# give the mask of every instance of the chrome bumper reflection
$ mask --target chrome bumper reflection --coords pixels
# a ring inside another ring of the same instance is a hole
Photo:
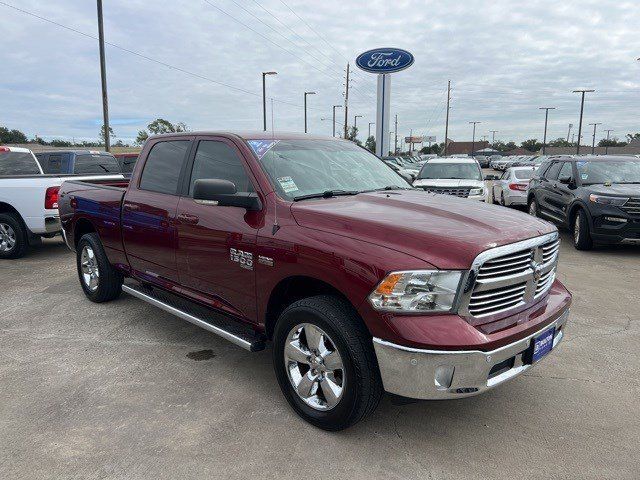
[[[553,350],[564,337],[564,326],[568,318],[568,308],[553,323],[526,337],[513,343],[489,352],[475,351],[447,351],[415,349],[394,344],[377,338],[373,340],[384,387],[387,392],[415,399],[445,399],[466,397],[479,394],[519,375],[535,365],[526,362],[525,357],[533,339],[550,328],[555,327],[556,332],[553,341]]]

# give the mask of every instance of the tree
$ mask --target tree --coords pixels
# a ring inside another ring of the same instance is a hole
[[[150,133],[155,135],[188,131],[188,126],[184,122],[180,122],[173,124],[165,119],[159,118],[148,124],[147,129],[139,131],[136,140],[137,145],[145,142],[149,136]]]
[[[444,143],[440,143],[440,144],[435,143],[430,146],[424,146],[420,151],[420,153],[425,154],[439,154],[443,151],[444,147]]]
[[[536,139],[530,139],[523,141],[521,144],[521,148],[525,149],[531,152],[536,152],[540,150],[542,148],[543,144]]]
[[[362,145],[361,141],[357,139],[358,129],[357,127],[353,126],[349,129],[347,136],[347,139],[350,140],[359,145]]]
[[[606,139],[602,139],[598,142],[597,146],[602,147],[615,147],[626,146],[628,142],[621,141],[614,137],[614,138],[608,140]]]
[[[564,138],[560,137],[556,139],[549,142],[548,142],[547,146],[552,147],[569,147],[574,146]]]
[[[101,127],[99,134],[99,141],[102,145],[106,144],[105,126],[104,123]],[[110,138],[115,138],[115,134],[111,126],[109,126],[109,134]]]
[[[376,148],[376,144],[375,137],[373,136],[369,136],[366,141],[364,146],[366,148],[373,153],[375,153]]]
[[[640,140],[640,133],[636,133],[632,134],[631,133],[626,135],[628,142],[631,142],[635,140]]]
[[[16,129],[9,130],[9,129],[0,125],[0,144],[11,143],[11,144],[26,143],[28,142],[26,135],[22,132]]]
[[[502,141],[498,140],[494,144],[493,148],[498,151],[503,152],[509,151],[518,148],[514,141],[510,141],[506,143]]]

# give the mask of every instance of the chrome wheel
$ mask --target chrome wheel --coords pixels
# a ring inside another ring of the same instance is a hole
[[[82,250],[80,260],[81,264],[82,278],[85,285],[89,291],[93,292],[97,290],[99,282],[99,270],[96,257],[93,250],[89,245],[85,245]]]
[[[580,240],[580,215],[577,215],[574,222],[574,242],[577,246]]]
[[[0,252],[8,252],[12,250],[16,244],[16,234],[13,228],[8,224],[4,223],[0,223]]]
[[[537,204],[535,200],[531,202],[529,206],[529,214],[535,217],[537,217]]]
[[[325,411],[334,408],[339,402],[343,394],[346,379],[342,359],[332,339],[321,328],[309,323],[304,323],[295,326],[288,334],[284,350],[284,361],[289,380],[297,394],[306,404],[315,409]]]

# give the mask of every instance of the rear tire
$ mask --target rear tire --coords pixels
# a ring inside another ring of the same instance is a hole
[[[533,216],[535,217],[539,217],[539,211],[537,202],[535,198],[535,197],[529,202],[528,207],[528,213]]]
[[[384,393],[376,357],[373,348],[371,336],[359,317],[350,304],[337,296],[321,295],[296,301],[285,309],[278,319],[273,336],[273,363],[278,382],[286,399],[299,416],[316,427],[330,431],[338,431],[349,427],[374,411]]]
[[[28,233],[20,218],[15,213],[2,213],[0,216],[0,259],[15,259],[23,257],[26,253],[29,245],[28,240]]]
[[[581,207],[574,217],[572,227],[574,247],[578,250],[590,250],[593,246],[593,242],[589,228],[589,221],[586,213]]]
[[[110,264],[97,233],[90,233],[82,236],[76,248],[76,257],[77,269],[80,283],[85,294],[90,300],[96,303],[100,303],[116,299],[122,291],[123,275]]]
[[[504,196],[504,192],[501,192],[500,205],[502,206],[506,206],[505,198]]]

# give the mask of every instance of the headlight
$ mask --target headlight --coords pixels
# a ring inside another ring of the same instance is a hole
[[[590,201],[596,203],[610,205],[618,206],[622,206],[630,199],[623,197],[616,197],[600,195],[592,194],[589,197]]]
[[[370,303],[378,310],[401,312],[445,312],[453,309],[462,273],[457,271],[420,270],[416,271],[393,272],[388,275],[369,296]]]
[[[471,189],[470,190],[469,195],[474,196],[484,195],[484,189],[482,188],[473,188]]]

